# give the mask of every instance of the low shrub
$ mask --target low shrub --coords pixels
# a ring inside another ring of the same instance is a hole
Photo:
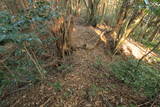
[[[160,71],[147,64],[143,63],[137,68],[136,69],[138,61],[133,59],[129,59],[128,61],[123,61],[123,60],[116,62],[112,64],[111,65],[111,70],[116,77],[132,87],[137,91],[142,92],[145,96],[149,97],[153,97],[156,96],[157,93],[160,92],[160,82],[159,84],[160,78]]]

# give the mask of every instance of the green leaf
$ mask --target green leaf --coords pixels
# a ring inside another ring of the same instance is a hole
[[[55,82],[53,85],[56,91],[60,91],[62,88],[62,86],[60,82]]]
[[[7,36],[5,35],[0,35],[0,42],[1,42],[5,39],[6,39]]]

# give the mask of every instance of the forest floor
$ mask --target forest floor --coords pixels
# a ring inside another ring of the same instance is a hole
[[[4,99],[5,105],[3,106],[18,107],[117,107],[121,105],[125,105],[128,107],[132,107],[131,103],[132,104],[146,107],[140,104],[147,102],[147,98],[141,94],[136,92],[130,87],[115,78],[110,71],[109,64],[117,60],[121,60],[121,57],[117,55],[113,58],[106,52],[105,47],[102,42],[98,47],[94,49],[89,51],[82,48],[75,50],[71,56],[66,56],[63,61],[65,69],[64,69],[57,73],[53,75],[48,76],[47,81],[39,83],[29,88],[24,89],[10,95]],[[95,31],[92,27],[80,25],[76,25],[74,31],[72,35],[73,39],[73,46],[80,47],[88,41],[95,43],[97,39],[90,41],[92,37],[96,35]]]

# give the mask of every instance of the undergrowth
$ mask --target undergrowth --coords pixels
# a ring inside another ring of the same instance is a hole
[[[159,84],[160,78],[160,71],[147,64],[143,63],[137,68],[136,69],[138,61],[133,59],[129,59],[128,61],[120,60],[122,61],[115,62],[112,64],[111,65],[111,70],[115,76],[116,77],[121,80],[125,83],[132,87],[137,91],[141,93],[150,98],[157,96],[157,95],[160,91],[160,82]]]
[[[12,14],[5,10],[4,11],[0,11],[0,66],[0,95],[1,95],[5,88],[13,90],[15,89],[9,87],[19,88],[27,84],[32,83],[33,83],[38,80],[38,81],[43,79],[45,77],[46,73],[45,69],[40,65],[45,61],[40,59],[40,55],[41,57],[45,50],[42,50],[43,47],[45,47],[45,41],[41,40],[40,36],[42,35],[42,36],[46,33],[48,33],[46,29],[47,29],[47,22],[51,20],[54,16],[54,18],[58,17],[58,15],[54,9],[52,9],[53,2],[41,1],[34,2],[34,1],[29,4],[29,7],[25,10],[20,11],[20,12],[15,15]],[[51,40],[49,42],[51,43],[55,40]],[[7,47],[9,47],[10,45],[11,49]]]

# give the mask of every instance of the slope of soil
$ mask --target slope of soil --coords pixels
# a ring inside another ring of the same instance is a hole
[[[125,105],[134,104],[138,105],[142,103],[146,102],[147,99],[142,95],[135,92],[131,88],[127,86],[121,81],[116,80],[113,75],[109,71],[108,64],[115,60],[119,60],[118,57],[111,60],[110,56],[106,54],[103,44],[93,50],[89,51],[82,48],[78,48],[74,51],[72,55],[65,58],[63,62],[69,66],[70,64],[69,70],[64,70],[66,71],[61,70],[57,73],[53,75],[48,76],[48,80],[43,83],[39,83],[35,85],[25,89],[12,94],[6,98],[3,99],[3,106],[20,107],[116,107],[116,105]],[[90,41],[91,44],[96,42],[96,37],[91,41],[92,36],[97,36],[95,32],[92,27],[88,27],[79,25],[76,25],[74,31],[72,35],[73,39],[73,45],[76,47],[82,47],[86,42]],[[52,71],[51,72],[52,75]]]

